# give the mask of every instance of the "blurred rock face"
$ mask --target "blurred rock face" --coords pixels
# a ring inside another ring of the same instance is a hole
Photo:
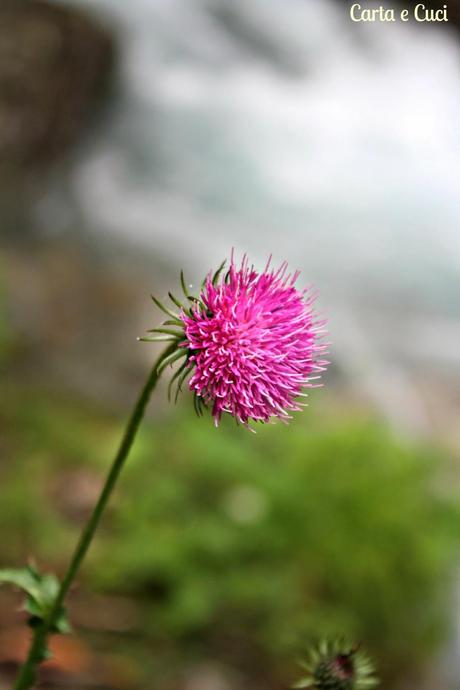
[[[110,35],[87,16],[74,9],[57,6],[43,0],[3,0],[0,6],[0,188],[11,172],[19,172],[42,167],[60,155],[76,137],[85,124],[110,73],[113,60],[113,43]]]

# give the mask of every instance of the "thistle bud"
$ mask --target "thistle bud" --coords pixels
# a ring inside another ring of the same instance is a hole
[[[330,641],[324,639],[319,645],[310,650],[307,661],[300,662],[302,667],[308,674],[292,687],[297,688],[314,688],[318,690],[367,690],[374,687],[378,684],[373,664],[367,656],[358,645],[352,646],[341,640]]]

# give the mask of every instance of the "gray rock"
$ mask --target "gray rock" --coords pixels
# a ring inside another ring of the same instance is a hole
[[[8,184],[13,174],[32,169],[41,169],[63,153],[76,138],[87,122],[111,73],[114,56],[114,44],[110,32],[79,10],[52,4],[44,0],[3,0],[0,7],[0,190],[4,181]]]

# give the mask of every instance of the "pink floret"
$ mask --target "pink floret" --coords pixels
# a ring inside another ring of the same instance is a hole
[[[325,321],[317,319],[312,308],[315,296],[307,290],[300,291],[294,286],[299,274],[286,275],[287,263],[275,271],[267,266],[264,272],[258,273],[244,261],[238,270],[232,261],[228,274],[214,285],[210,275],[201,291],[200,300],[189,314],[181,312],[186,340],[183,345],[191,351],[189,362],[194,371],[188,386],[208,405],[212,405],[212,413],[217,426],[224,411],[245,425],[251,420],[266,422],[275,417],[285,420],[290,418],[289,412],[302,409],[297,399],[305,388],[318,385],[316,381],[328,363],[321,358],[327,347],[319,341],[324,331]]]

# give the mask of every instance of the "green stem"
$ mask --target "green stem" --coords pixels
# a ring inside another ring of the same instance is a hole
[[[36,628],[27,659],[21,669],[14,685],[14,690],[30,690],[36,679],[36,671],[38,666],[45,658],[47,640],[53,629],[71,585],[77,574],[91,543],[102,516],[121,471],[128,456],[151,395],[160,376],[158,369],[164,358],[172,354],[177,347],[177,343],[173,343],[159,358],[155,363],[147,381],[137,401],[127,425],[120,445],[109,472],[105,483],[95,507],[81,535],[68,568],[50,612],[41,624]]]

